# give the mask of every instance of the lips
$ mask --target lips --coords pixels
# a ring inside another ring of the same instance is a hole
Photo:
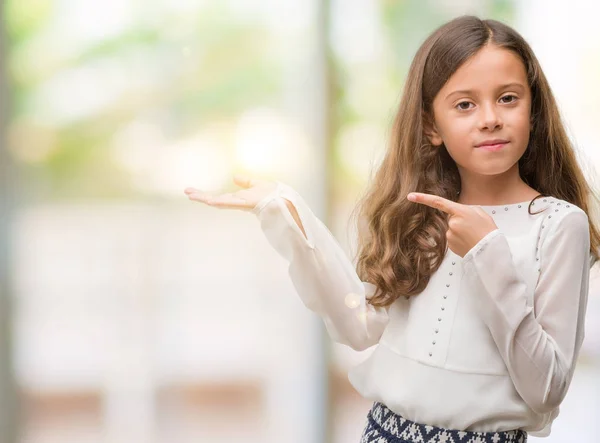
[[[478,145],[476,145],[476,148],[483,149],[487,151],[497,151],[503,148],[508,142],[509,141],[499,139],[497,140],[492,140],[486,141]]]

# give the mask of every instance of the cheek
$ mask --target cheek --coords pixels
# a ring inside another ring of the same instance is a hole
[[[463,144],[467,138],[473,132],[474,122],[472,118],[465,117],[461,118],[448,118],[438,124],[439,132],[446,145]]]
[[[530,113],[526,110],[521,111],[512,113],[506,116],[505,125],[509,127],[514,138],[518,140],[521,143],[526,145],[528,141],[531,128]]]
[[[472,148],[469,143],[464,141],[468,139],[468,132],[462,132],[457,128],[453,128],[451,132],[444,137],[444,144],[449,155],[458,165],[464,165],[469,163],[472,153]]]
[[[470,155],[471,146],[474,142],[473,137],[473,133],[476,128],[473,118],[464,117],[462,118],[457,118],[446,121],[440,129],[440,135],[441,135],[447,150],[450,155],[455,161],[460,162],[460,159]]]
[[[531,103],[529,99],[525,99],[520,102],[516,108],[507,108],[504,118],[514,127],[524,128],[529,127],[530,123],[530,115]]]

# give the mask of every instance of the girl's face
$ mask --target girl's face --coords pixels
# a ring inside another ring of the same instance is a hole
[[[428,134],[432,144],[438,146],[444,143],[450,155],[455,160],[462,178],[465,174],[492,175],[502,174],[514,167],[519,168],[517,163],[527,148],[531,127],[530,116],[531,94],[526,75],[525,67],[520,58],[511,51],[488,44],[468,60],[453,74],[436,96],[433,103],[434,123]],[[485,148],[481,144],[494,144],[494,148]]]

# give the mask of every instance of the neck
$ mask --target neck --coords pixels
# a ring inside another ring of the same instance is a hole
[[[461,191],[458,199],[458,203],[469,205],[499,205],[517,203],[531,199],[540,194],[536,190],[527,185],[521,178],[518,173],[518,169],[514,168],[503,174],[492,176],[460,172],[461,176]]]

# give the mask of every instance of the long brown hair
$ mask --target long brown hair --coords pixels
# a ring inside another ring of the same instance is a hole
[[[447,23],[432,33],[417,51],[409,70],[400,103],[392,129],[389,147],[367,191],[355,209],[358,213],[358,254],[357,271],[360,278],[375,285],[378,289],[368,302],[375,306],[388,306],[400,296],[415,296],[424,290],[433,274],[440,266],[447,249],[447,216],[439,211],[424,205],[415,205],[405,198],[412,191],[435,194],[455,202],[462,186],[456,164],[444,146],[433,147],[425,134],[426,123],[433,119],[432,105],[434,97],[457,69],[485,45],[490,44],[513,51],[520,57],[525,66],[532,99],[531,115],[533,124],[528,147],[519,161],[519,172],[523,181],[543,195],[555,197],[569,202],[584,210],[590,220],[591,252],[595,263],[600,242],[599,231],[590,214],[591,201],[598,202],[577,161],[575,151],[568,138],[550,87],[532,50],[525,40],[511,27],[494,20],[482,20],[473,16],[462,16]]]

